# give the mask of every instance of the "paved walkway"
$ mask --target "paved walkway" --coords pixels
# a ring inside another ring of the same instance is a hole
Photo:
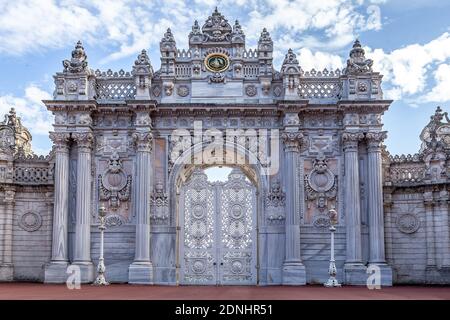
[[[118,284],[114,284],[107,287],[94,287],[90,285],[84,285],[78,290],[70,290],[64,285],[54,285],[34,283],[0,283],[0,299],[53,300],[66,300],[75,299],[92,300],[96,299],[159,300],[254,300],[282,300],[355,299],[362,300],[419,299],[435,300],[440,299],[450,300],[450,286],[444,287],[406,286],[385,287],[379,290],[369,290],[365,287],[326,288],[319,286],[286,287],[282,286],[256,287],[232,286],[217,287],[183,286],[149,286]]]

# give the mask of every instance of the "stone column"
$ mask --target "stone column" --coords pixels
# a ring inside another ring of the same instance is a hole
[[[13,252],[12,248],[13,232],[13,219],[14,211],[15,195],[15,191],[14,187],[5,187],[5,192],[3,212],[3,225],[2,227],[3,231],[2,238],[3,248],[1,257],[0,272],[0,281],[13,281],[14,268],[13,267]]]
[[[369,227],[369,266],[376,266],[380,268],[381,274],[381,285],[392,286],[392,270],[386,263],[385,256],[383,202],[382,166],[381,149],[381,144],[386,136],[386,132],[370,132],[366,134],[368,150],[368,205]]]
[[[362,263],[361,234],[361,219],[359,166],[358,149],[359,141],[364,138],[364,134],[357,132],[344,132],[342,137],[343,141],[344,157],[344,168],[345,172],[344,177],[344,203],[346,222],[346,261],[344,267],[344,278],[346,284],[365,285],[367,279],[366,268]]]
[[[94,267],[91,259],[90,248],[91,243],[90,239],[91,217],[92,214],[91,209],[92,183],[91,169],[91,153],[94,138],[92,132],[77,132],[72,134],[73,139],[77,142],[78,147],[77,170],[76,209],[75,245],[73,265],[80,267],[81,275],[81,280],[84,283],[94,281]]]
[[[286,199],[285,242],[285,260],[283,264],[283,268],[282,281],[284,285],[302,285],[306,284],[306,279],[305,268],[301,260],[300,241],[300,224],[299,205],[300,193],[304,190],[300,190],[297,173],[298,158],[300,150],[300,146],[304,136],[296,130],[286,130],[281,137],[284,143],[285,159],[284,179],[285,181]]]
[[[426,190],[423,195],[424,206],[425,210],[426,232],[426,244],[427,266],[427,270],[434,270],[434,272],[436,268],[435,241],[434,218],[433,210],[434,204],[433,193],[432,189],[430,190]]]
[[[136,162],[135,173],[136,171],[134,198],[135,199],[134,206],[136,221],[136,238],[135,257],[134,261],[129,267],[129,283],[138,284],[153,284],[153,267],[150,256],[150,202],[151,174],[152,166],[151,162],[152,140],[152,133],[148,130],[146,131],[139,131],[134,133],[133,137],[136,147]]]
[[[44,281],[47,283],[63,283],[67,280],[68,254],[68,204],[69,182],[69,147],[68,142],[70,137],[70,133],[60,132],[51,132],[50,137],[54,144],[55,159],[54,182],[54,205],[53,216],[52,239],[52,252],[51,261],[45,267],[45,274]]]

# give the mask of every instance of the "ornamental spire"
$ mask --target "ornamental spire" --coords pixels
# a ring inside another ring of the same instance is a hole
[[[87,56],[81,41],[78,41],[76,45],[74,50],[72,51],[71,58],[70,60],[64,60],[63,63],[64,68],[64,72],[73,73],[78,73],[82,72],[87,71],[88,62],[87,61]]]
[[[349,57],[350,57],[347,61],[347,66],[344,72],[345,74],[366,73],[372,73],[373,60],[369,59],[366,59],[365,55],[365,51],[362,47],[359,39],[356,39],[350,52]]]

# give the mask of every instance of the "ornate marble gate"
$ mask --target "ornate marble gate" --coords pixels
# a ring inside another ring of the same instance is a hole
[[[196,169],[187,183],[183,186],[180,201],[180,224],[181,228],[180,247],[180,284],[197,284],[210,285],[221,284],[226,285],[241,284],[256,284],[257,279],[256,226],[256,188],[245,179],[245,175],[236,168],[230,173],[227,183],[209,183],[206,175],[201,169]]]

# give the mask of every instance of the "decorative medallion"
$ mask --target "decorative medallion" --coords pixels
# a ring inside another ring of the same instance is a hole
[[[113,228],[118,227],[124,224],[125,220],[124,222],[123,216],[111,214],[113,215],[108,215],[105,220],[105,223],[108,228]]]
[[[230,64],[230,62],[228,56],[222,53],[212,53],[208,55],[207,55],[204,61],[205,66],[208,70],[212,72],[217,73],[223,72],[227,70]]]
[[[253,97],[254,96],[257,94],[257,90],[256,86],[252,85],[247,85],[245,89],[247,96]]]
[[[328,216],[324,215],[320,215],[316,217],[315,217],[313,222],[313,226],[317,228],[326,228],[330,226],[330,219]]]
[[[420,227],[420,221],[416,215],[410,213],[406,213],[399,216],[396,221],[396,225],[399,231],[403,233],[410,234],[415,233]]]
[[[31,232],[37,231],[42,225],[42,218],[40,214],[33,212],[25,212],[19,219],[18,223],[21,228],[26,231]]]
[[[185,97],[189,95],[189,87],[185,85],[182,85],[177,88],[177,94],[182,97]]]

